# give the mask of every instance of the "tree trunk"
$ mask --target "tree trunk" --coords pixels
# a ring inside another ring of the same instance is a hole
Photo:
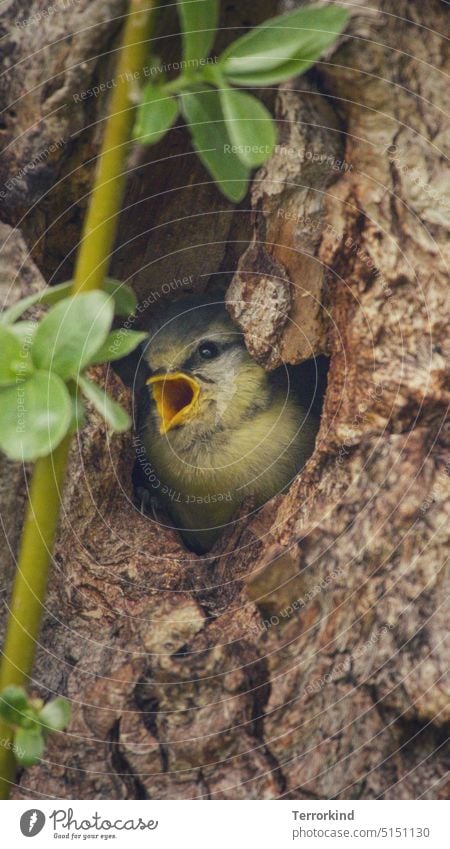
[[[285,496],[278,496],[256,514],[241,513],[207,558],[187,553],[174,532],[141,515],[131,497],[132,435],[109,436],[94,412],[73,446],[49,596],[31,689],[45,698],[59,692],[73,701],[69,731],[49,737],[44,762],[21,773],[14,797],[111,798],[441,798],[445,793],[445,724],[449,719],[449,697],[445,685],[445,599],[446,492],[450,467],[445,458],[445,278],[444,121],[439,106],[444,97],[444,3],[377,0],[371,6],[355,4],[345,36],[310,73],[281,88],[275,100],[281,142],[269,163],[255,177],[250,198],[235,209],[220,196],[193,155],[184,128],[176,127],[160,145],[133,157],[113,272],[133,284],[149,311],[160,298],[227,284],[230,310],[244,330],[250,352],[269,368],[325,354],[331,362],[315,454]],[[7,84],[3,96],[8,107],[6,137],[11,146],[3,161],[13,182],[5,199],[5,241],[0,260],[2,285],[37,286],[69,277],[92,171],[101,128],[105,97],[74,98],[109,76],[123,2],[82,0],[64,12],[20,28],[15,21],[38,14],[40,4],[10,3],[5,12]],[[23,486],[22,470],[9,468],[2,513],[9,546],[16,548]],[[114,373],[95,372],[125,404],[130,396]],[[228,11],[232,27],[249,20],[250,1]],[[264,3],[252,23],[274,14],[276,3]]]

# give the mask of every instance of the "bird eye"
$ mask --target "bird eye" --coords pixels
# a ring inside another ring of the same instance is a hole
[[[198,352],[203,359],[212,359],[218,356],[220,352],[218,346],[214,342],[210,341],[206,341],[201,343],[198,347]]]

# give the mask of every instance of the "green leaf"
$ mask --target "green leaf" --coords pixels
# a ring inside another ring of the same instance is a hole
[[[25,690],[21,687],[14,685],[10,685],[4,689],[0,695],[0,717],[8,724],[14,726],[22,724],[24,713],[28,706],[28,698]]]
[[[44,739],[41,729],[29,729],[19,728],[14,735],[14,752],[17,762],[22,765],[28,767],[39,763],[44,751]]]
[[[8,328],[0,326],[0,386],[8,386],[15,384],[25,365],[25,360],[23,357],[23,349],[19,339]]]
[[[250,171],[241,161],[231,149],[231,143],[224,120],[218,92],[212,88],[201,91],[186,93],[181,98],[183,114],[188,122],[194,145],[201,160],[225,196],[235,202],[241,201],[246,194]]]
[[[9,325],[16,321],[25,311],[35,304],[41,301],[43,296],[43,292],[37,292],[18,301],[0,314],[0,325]]]
[[[38,321],[28,320],[30,321],[23,321],[17,322],[8,326],[8,331],[15,335],[21,344],[23,353],[30,351],[31,345],[38,326]],[[0,329],[1,331],[1,324]]]
[[[160,86],[149,83],[143,90],[142,96],[143,98],[137,110],[137,115],[132,136],[142,144],[154,144],[164,136],[176,120],[179,110],[177,98],[164,93],[164,86]]]
[[[63,698],[56,698],[45,705],[39,713],[39,718],[46,727],[53,731],[61,731],[65,729],[69,723],[71,715],[71,707],[69,702]]]
[[[226,87],[220,90],[220,96],[223,112],[231,142],[235,146],[237,156],[249,168],[257,167],[267,160],[275,147],[277,136],[275,124],[270,114],[264,105],[251,94]]]
[[[68,390],[60,377],[53,373],[42,371],[36,371],[27,379],[12,386],[0,390],[0,448],[11,459],[21,461],[34,460],[39,457],[46,456],[58,445],[69,429],[72,415],[72,406]]]
[[[113,361],[120,359],[126,356],[138,346],[138,344],[148,338],[148,334],[144,332],[134,331],[123,329],[119,329],[110,332],[105,342],[90,361],[90,365]]]
[[[131,425],[131,420],[127,413],[123,408],[107,395],[107,393],[95,384],[86,378],[79,375],[77,378],[77,384],[86,397],[105,420],[112,430],[118,432],[122,432],[128,429]]]
[[[21,722],[19,723],[20,727],[24,728],[31,729],[39,728],[39,724],[37,721],[37,711],[31,706],[29,702],[27,707],[24,712]]]
[[[113,318],[113,300],[105,293],[98,290],[66,298],[51,309],[40,323],[32,345],[32,358],[37,368],[52,370],[65,379],[74,378],[90,361],[107,337]]]
[[[128,316],[133,314],[135,310],[137,302],[136,296],[131,288],[125,284],[113,278],[106,277],[104,281],[103,287],[106,292],[114,297],[114,311],[116,315],[124,316]]]
[[[0,316],[0,323],[5,324],[10,324],[14,322],[27,310],[35,304],[41,304],[50,305],[56,303],[69,295],[73,283],[67,282],[45,289],[28,296],[15,303]]]
[[[219,12],[219,0],[177,0],[179,17],[181,22],[183,47],[183,59],[188,63],[192,63],[195,67],[198,62],[208,56],[213,45],[217,29]]]
[[[343,29],[348,18],[348,13],[343,9],[333,5],[321,7],[304,7],[274,18],[251,30],[228,47],[219,59],[219,67],[229,80],[239,85],[258,86],[277,83],[304,72],[315,63],[322,53]]]
[[[78,392],[74,395],[70,395],[70,398],[72,406],[72,414],[69,429],[70,434],[73,435],[86,424],[86,409],[83,401]]]
[[[0,324],[11,324],[17,320],[25,311],[35,304],[52,305],[71,295],[73,281],[69,281],[53,286],[22,299],[0,314]],[[133,313],[136,306],[136,299],[134,294],[128,286],[112,278],[105,278],[103,287],[106,292],[114,297],[115,305],[115,314],[120,315],[128,315]]]

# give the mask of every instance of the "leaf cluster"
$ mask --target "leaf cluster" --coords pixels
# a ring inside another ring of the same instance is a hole
[[[214,42],[218,24],[219,0],[177,0],[183,43],[182,74],[176,79],[151,82],[144,87],[134,129],[134,138],[144,144],[153,144],[162,138],[181,114],[189,128],[193,144],[201,160],[224,195],[236,203],[245,196],[252,169],[261,165],[269,158],[275,146],[277,137],[275,123],[267,108],[252,94],[241,89],[276,85],[309,69],[343,29],[348,17],[346,10],[333,5],[304,7],[273,18],[250,30],[231,44],[213,64],[206,61]]]
[[[14,731],[13,743],[15,756],[18,763],[24,766],[31,766],[38,763],[43,754],[46,736],[52,732],[65,730],[70,720],[71,712],[70,704],[66,699],[58,697],[45,704],[39,699],[30,700],[26,692],[21,686],[11,685],[4,689],[0,696],[0,716]]]
[[[50,454],[67,434],[75,432],[84,423],[85,409],[82,396],[88,399],[115,432],[126,430],[131,424],[128,414],[100,388],[85,376],[84,372],[89,366],[119,359],[127,355],[145,338],[146,334],[129,330],[111,330],[114,314],[129,315],[135,308],[135,297],[131,290],[114,280],[107,279],[104,290],[70,295],[71,283],[64,283],[23,299],[0,315],[0,449],[12,460],[30,461]],[[26,310],[38,303],[51,307],[39,322],[18,320]]]

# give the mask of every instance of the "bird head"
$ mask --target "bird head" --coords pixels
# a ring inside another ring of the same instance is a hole
[[[158,425],[161,434],[173,433],[194,439],[215,431],[236,426],[251,408],[260,406],[269,390],[266,372],[248,355],[241,332],[228,315],[223,302],[214,302],[212,298],[189,297],[176,302],[168,307],[151,330],[144,356],[150,368],[151,377],[147,380]]]

